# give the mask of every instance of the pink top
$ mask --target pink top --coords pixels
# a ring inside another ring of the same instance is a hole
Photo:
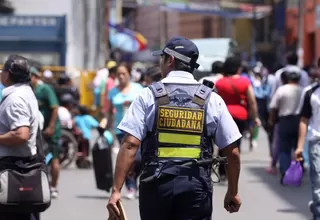
[[[106,82],[105,94],[105,98],[104,111],[107,112],[109,111],[109,108],[110,104],[108,98],[108,92],[113,88],[116,86],[115,83],[115,79],[114,79],[110,77],[109,76]]]

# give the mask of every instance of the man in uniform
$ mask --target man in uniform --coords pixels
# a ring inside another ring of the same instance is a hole
[[[141,176],[139,204],[141,219],[146,220],[188,220],[192,219],[203,220],[211,220],[212,210],[212,197],[211,164],[202,166],[196,162],[212,158],[213,154],[212,139],[228,158],[227,168],[228,184],[228,189],[225,197],[224,206],[229,213],[238,212],[241,204],[238,194],[238,181],[240,170],[240,161],[238,148],[235,143],[241,136],[237,127],[228,111],[224,102],[220,96],[212,92],[211,88],[198,83],[192,75],[193,70],[199,66],[196,62],[199,55],[198,47],[191,41],[182,37],[175,37],[169,41],[163,50],[154,52],[153,55],[161,55],[160,65],[164,80],[144,89],[130,107],[118,128],[126,133],[117,158],[114,184],[109,202],[107,206],[110,214],[110,219],[117,219],[120,214],[117,204],[121,197],[120,192],[126,176],[135,159],[135,155],[140,145],[144,167]],[[193,162],[192,166],[183,166],[187,162]]]
[[[61,136],[61,130],[60,121],[58,117],[58,109],[59,105],[57,97],[52,87],[49,85],[40,81],[40,73],[36,70],[31,70],[31,82],[34,92],[39,104],[39,109],[43,116],[45,120],[44,125],[44,135],[51,151],[53,158],[51,162],[51,174],[52,178],[51,183],[51,194],[53,198],[58,198],[57,184],[60,170],[59,151],[59,140]]]

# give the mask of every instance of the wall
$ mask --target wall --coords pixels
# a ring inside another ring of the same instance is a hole
[[[158,6],[146,6],[137,8],[136,17],[136,31],[140,32],[144,36],[145,36],[151,49],[157,49],[160,47],[161,41],[165,41],[170,38],[178,34],[178,30],[179,14],[174,12],[167,13],[167,12],[160,11]],[[164,30],[165,26],[167,26],[167,30]],[[167,16],[167,18],[164,17]]]
[[[153,47],[159,44],[161,40],[160,37],[160,12],[158,7],[154,6],[147,6],[145,7],[141,7],[137,8],[136,17],[136,31],[140,32],[148,41],[149,46]]]
[[[155,6],[137,7],[136,18],[136,30],[146,37],[151,48],[158,48],[163,38],[167,38],[164,40],[166,41],[174,36],[183,36],[189,38],[217,37],[220,37],[220,26],[219,28],[220,18],[212,16],[209,17],[210,31],[210,36],[205,36],[204,31],[204,19],[207,17],[200,15],[183,13],[173,12],[160,12],[159,7]],[[165,13],[167,17],[167,29],[168,30],[164,31],[165,23]]]
[[[66,15],[67,19],[67,55],[66,62],[68,67],[85,68],[91,69],[103,66],[105,51],[102,29],[104,28],[104,6],[105,0],[89,0],[91,1],[83,0],[11,0],[12,3],[15,9],[15,14],[26,15]],[[85,37],[87,32],[90,32],[89,37]],[[90,42],[85,43],[87,38]],[[88,15],[85,18],[84,14]]]
[[[303,44],[304,50],[304,65],[309,65],[313,64],[316,59],[320,56],[320,33],[319,28],[316,28],[315,19],[316,19],[315,14],[315,5],[313,0],[305,0],[304,25],[304,34],[303,38],[304,38]],[[297,8],[288,8],[286,12],[286,28],[287,34],[286,39],[289,44],[293,44],[298,38],[298,12]],[[317,0],[319,5],[320,4],[320,0]]]
[[[53,0],[55,1],[47,0],[11,0],[12,4],[15,9],[15,14],[20,15],[66,15],[67,19],[67,52],[66,61],[67,65],[72,65],[74,60],[72,51],[74,50],[74,41],[72,35],[72,21],[70,18],[71,4],[71,0]]]

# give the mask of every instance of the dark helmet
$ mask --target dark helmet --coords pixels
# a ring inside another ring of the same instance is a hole
[[[69,76],[65,75],[61,75],[58,80],[58,85],[64,85],[68,84],[71,80],[71,78]]]
[[[75,102],[74,98],[71,94],[67,93],[68,94],[63,94],[60,99],[61,105],[64,105],[62,106],[69,104],[75,104]]]
[[[30,67],[27,59],[21,56],[17,55],[10,55],[4,65],[3,70],[4,71],[8,71],[9,73],[10,79],[15,83],[26,83],[30,81],[31,80],[30,73]]]

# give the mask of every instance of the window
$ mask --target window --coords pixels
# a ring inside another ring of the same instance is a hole
[[[212,37],[212,17],[206,17],[208,16],[204,17],[203,18],[203,36],[204,38],[208,38]]]
[[[298,6],[298,1],[300,0],[290,0],[285,2],[287,2],[287,8],[297,8]]]

